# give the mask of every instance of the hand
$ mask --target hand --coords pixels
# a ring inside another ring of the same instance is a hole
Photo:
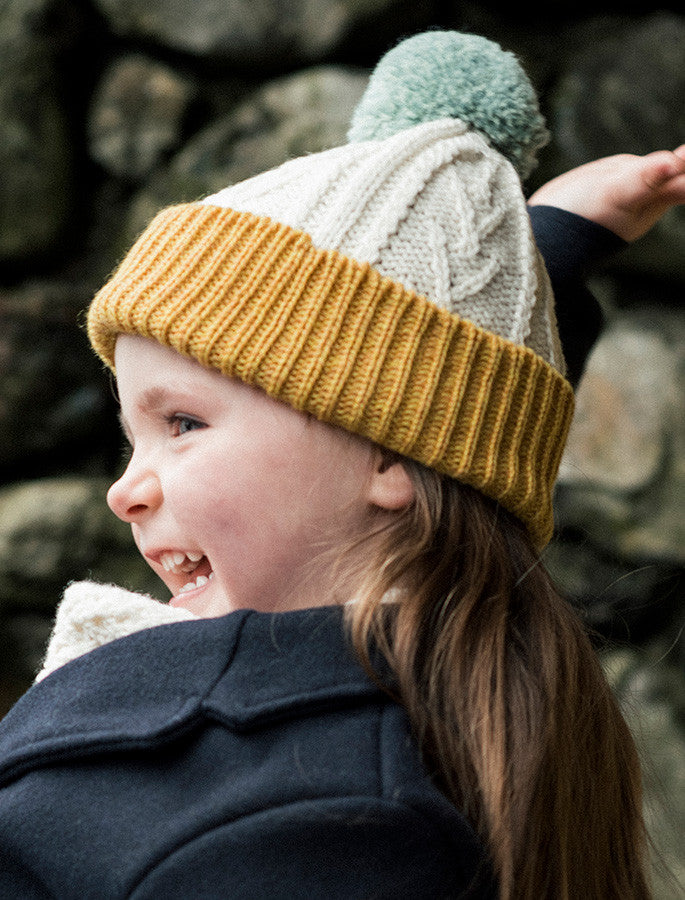
[[[673,151],[657,151],[643,156],[620,154],[599,159],[571,170],[551,180],[535,192],[528,201],[529,205],[550,205],[580,215],[609,229],[628,242],[636,240],[650,230],[669,208],[685,203],[685,143]]]

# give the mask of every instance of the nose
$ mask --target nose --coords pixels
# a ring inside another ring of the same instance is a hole
[[[156,473],[149,467],[140,467],[135,463],[135,453],[122,476],[111,485],[107,494],[107,502],[110,508],[118,518],[129,523],[136,523],[148,512],[157,508],[162,501],[162,491],[160,482]]]

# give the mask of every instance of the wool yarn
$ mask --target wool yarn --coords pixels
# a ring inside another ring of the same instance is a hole
[[[505,51],[496,43],[480,36],[451,31],[433,31],[415,35],[403,41],[385,55],[372,73],[368,87],[353,114],[348,140],[359,141],[384,138],[423,122],[445,118],[458,118],[482,134],[514,165],[522,180],[526,179],[537,163],[536,153],[549,142],[549,133],[539,109],[535,90],[514,54]]]
[[[551,495],[573,409],[573,392],[566,379],[550,284],[532,235],[517,167],[527,171],[544,131],[534,94],[517,61],[491,42],[451,32],[427,32],[395,47],[379,65],[352,123],[352,142],[294,160],[198,201],[160,211],[90,306],[88,321],[90,342],[112,370],[117,334],[130,333],[152,338],[228,375],[256,385],[274,397],[478,488],[521,518],[538,547],[547,542],[553,527]]]
[[[43,662],[35,680],[40,681],[52,672],[74,659],[111,641],[150,627],[195,619],[195,615],[184,608],[170,606],[147,595],[134,593],[114,585],[105,585],[87,581],[70,583],[58,608],[54,625]]]

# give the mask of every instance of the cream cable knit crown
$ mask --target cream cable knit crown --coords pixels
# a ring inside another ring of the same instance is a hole
[[[382,59],[356,112],[347,145],[292,161],[202,200],[162,210],[140,237],[110,282],[96,296],[89,313],[89,335],[98,354],[113,369],[115,340],[119,333],[144,334],[230,376],[255,384],[272,396],[479,488],[521,518],[540,547],[552,532],[551,494],[572,413],[572,391],[565,379],[550,283],[533,239],[519,177],[532,167],[535,151],[547,138],[533,89],[515,59],[489,40],[453,32],[430,32],[404,41]]]
[[[520,180],[512,165],[479,134],[457,119],[426,122],[382,140],[350,144],[310,157],[300,158],[206,198],[202,203],[266,216],[307,233],[316,246],[333,249],[360,262],[367,262],[381,273],[429,299],[435,304],[517,344],[528,346],[564,374],[565,366],[557,332],[553,297],[544,266],[540,263],[522,198]]]

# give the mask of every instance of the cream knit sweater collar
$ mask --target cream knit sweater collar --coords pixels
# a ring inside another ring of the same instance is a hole
[[[146,595],[132,592],[114,585],[85,581],[71,583],[67,588],[57,610],[55,622],[49,641],[42,667],[36,678],[38,682],[56,669],[76,658],[98,647],[117,639],[150,627],[198,618],[194,614],[182,608],[171,607]]]

